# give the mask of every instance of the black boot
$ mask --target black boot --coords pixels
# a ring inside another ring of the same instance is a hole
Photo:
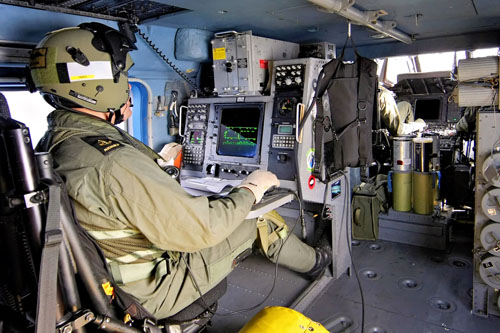
[[[315,264],[311,270],[305,273],[310,279],[315,280],[320,276],[321,276],[326,269],[332,261],[332,250],[329,245],[325,246],[318,247],[315,248],[316,258]]]

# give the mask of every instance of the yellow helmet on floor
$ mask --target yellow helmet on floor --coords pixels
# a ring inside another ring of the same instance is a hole
[[[67,28],[50,32],[43,38],[32,52],[29,66],[34,88],[40,92],[50,104],[56,107],[63,106],[67,108],[82,107],[101,112],[112,112],[120,109],[127,101],[129,95],[128,72],[133,62],[128,52],[137,49],[132,41],[119,31],[105,25],[93,22],[81,24],[77,27]]]
[[[274,333],[278,332],[283,333],[328,333],[329,331],[319,323],[313,321],[301,313],[295,310],[289,308],[277,306],[273,306],[271,307],[267,307],[258,312],[238,333]]]

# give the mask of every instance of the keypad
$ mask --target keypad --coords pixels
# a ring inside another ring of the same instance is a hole
[[[294,147],[295,141],[295,137],[292,135],[274,135],[273,137],[272,144],[272,148],[291,149],[295,148]]]
[[[206,135],[209,105],[207,104],[193,104],[188,106],[186,118],[187,118],[187,141],[184,145],[183,158],[184,164],[196,165],[200,166],[203,165],[204,157],[204,151]]]

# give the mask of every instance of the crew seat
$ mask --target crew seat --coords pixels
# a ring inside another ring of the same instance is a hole
[[[76,220],[71,201],[65,190],[63,182],[51,168],[51,159],[49,153],[35,154],[30,141],[27,126],[11,118],[6,98],[0,92],[0,192],[0,258],[4,266],[0,275],[0,332],[20,332],[33,331],[42,332],[44,327],[56,331],[56,322],[47,323],[47,318],[57,317],[57,327],[61,332],[94,326],[94,330],[129,332],[164,332],[191,333],[204,331],[217,308],[217,300],[223,296],[227,288],[226,279],[204,295],[203,300],[199,299],[175,315],[158,321],[130,295],[121,290],[113,280],[101,249]],[[41,258],[55,243],[57,261],[50,266],[50,260]],[[53,267],[55,271],[48,274],[57,280],[57,288],[50,292],[50,281],[46,281],[47,267]],[[51,301],[45,304],[38,304],[43,298]],[[48,195],[60,191],[60,195]],[[33,205],[25,199],[30,197]]]

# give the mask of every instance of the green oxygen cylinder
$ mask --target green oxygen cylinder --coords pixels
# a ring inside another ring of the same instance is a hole
[[[432,182],[433,178],[433,174],[429,172],[425,172],[427,173],[413,171],[413,175],[412,179],[413,185],[413,209],[415,213],[425,215],[430,215],[433,211],[433,186]]]
[[[393,179],[393,208],[395,211],[408,212],[412,209],[412,174],[411,170],[409,171],[393,171],[392,175]]]

